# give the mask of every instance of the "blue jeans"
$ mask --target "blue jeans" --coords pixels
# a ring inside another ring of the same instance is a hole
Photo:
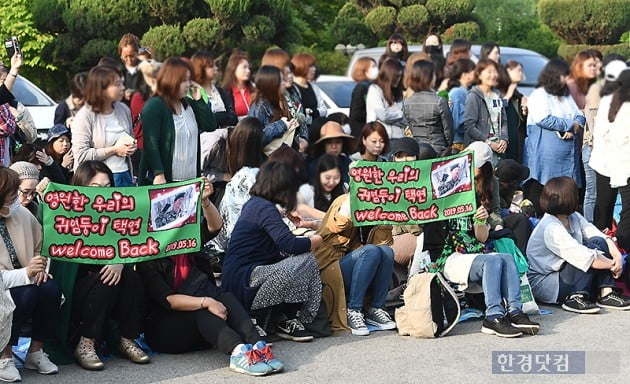
[[[113,173],[115,187],[128,187],[135,186],[130,171],[123,171],[125,172]]]
[[[506,299],[508,309],[507,313],[520,312],[522,309],[522,305],[520,293],[520,278],[512,255],[501,253],[490,253],[488,254],[481,254],[476,257],[472,263],[468,278],[469,282],[477,283],[482,285],[486,307],[486,317],[501,316],[505,316],[506,312],[503,303],[503,299]]]
[[[340,259],[340,266],[348,299],[348,309],[362,310],[364,297],[369,287],[372,286],[372,291],[371,306],[377,308],[384,308],[387,295],[392,277],[394,261],[394,253],[391,247],[383,245],[379,246],[368,244],[357,249],[347,254]]]
[[[593,222],[593,216],[597,191],[596,188],[596,178],[595,171],[588,165],[591,155],[592,147],[588,145],[584,145],[582,149],[582,158],[585,174],[585,193],[583,205],[583,215],[589,222]]]
[[[593,292],[595,290],[599,291],[601,288],[614,287],[614,280],[610,271],[590,268],[585,272],[566,262],[559,273],[559,291],[557,301],[562,303],[567,296],[579,293],[590,297],[592,292],[598,294],[600,292]],[[608,246],[604,238],[598,237],[589,239],[585,244],[586,247],[603,251],[606,257],[611,258]]]
[[[21,330],[28,320],[32,318],[32,328],[30,336],[33,340],[42,341],[48,341],[54,338],[60,312],[61,294],[61,290],[57,281],[52,278],[46,282],[38,286],[33,284],[10,288],[9,291],[16,307],[13,313],[13,317],[11,331],[11,336],[9,345],[17,345]]]

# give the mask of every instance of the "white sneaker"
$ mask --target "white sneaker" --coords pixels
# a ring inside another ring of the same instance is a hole
[[[25,359],[24,364],[24,368],[37,371],[41,374],[53,374],[58,372],[58,367],[53,363],[49,359],[47,354],[40,350],[33,352],[28,352]]]
[[[7,382],[14,382],[21,381],[21,377],[15,365],[15,363],[12,357],[0,359],[0,381]]]

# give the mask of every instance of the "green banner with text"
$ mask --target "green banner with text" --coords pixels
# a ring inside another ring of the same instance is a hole
[[[472,152],[464,152],[453,156],[434,159],[405,162],[377,162],[361,161],[354,163],[350,170],[350,191],[352,218],[355,226],[382,224],[400,225],[417,224],[472,215],[476,210],[476,206]]]
[[[180,254],[200,251],[200,199],[203,182],[201,178],[184,182],[138,187],[80,187],[53,183],[49,184],[43,196],[43,225],[44,236],[41,254],[55,260],[91,264],[110,264],[133,263]]]

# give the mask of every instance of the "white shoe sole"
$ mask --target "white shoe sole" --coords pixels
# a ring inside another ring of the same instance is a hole
[[[617,310],[623,311],[630,310],[630,304],[629,306],[621,307],[608,305],[597,303],[596,304],[597,306],[601,308],[603,308]]]
[[[370,319],[366,319],[366,324],[368,324],[378,328],[380,330],[393,330],[397,328],[395,322],[394,324],[393,320],[391,324],[383,324],[376,321]]]
[[[530,325],[520,325],[512,323],[511,324],[512,326],[521,330],[525,333],[529,334],[530,335],[535,335],[539,332],[540,328],[540,326]]]
[[[289,340],[297,342],[309,342],[313,340],[315,338],[312,336],[302,336],[300,337],[291,335],[287,333],[280,331],[276,334],[280,337]],[[270,345],[269,342],[268,345]]]
[[[25,364],[24,363],[24,367],[25,369],[34,370],[41,374],[47,375],[50,374],[54,374],[58,373],[58,368],[48,371],[42,371],[37,368],[37,367]]]
[[[579,310],[566,305],[567,304],[563,304],[562,306],[562,310],[563,309],[570,312],[582,314],[594,314],[600,312],[600,308],[598,307],[586,310]]]
[[[482,333],[490,335],[495,335],[501,337],[508,338],[512,338],[519,337],[523,335],[523,333],[521,332],[514,334],[503,334],[489,328],[483,327],[482,325],[481,331]]]
[[[362,336],[367,336],[371,333],[370,332],[367,328],[365,329],[355,329],[351,328],[351,331],[353,335]]]
[[[269,371],[260,373],[247,371],[245,369],[235,366],[231,365],[230,364],[229,369],[238,373],[240,373],[252,376],[264,376],[269,374],[273,372],[270,369]]]

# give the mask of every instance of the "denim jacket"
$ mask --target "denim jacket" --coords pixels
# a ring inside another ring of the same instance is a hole
[[[258,98],[250,107],[248,115],[259,119],[264,124],[263,135],[263,146],[267,145],[274,139],[282,136],[287,129],[286,124],[281,120],[274,120],[274,114],[271,106],[268,101],[263,98]]]

